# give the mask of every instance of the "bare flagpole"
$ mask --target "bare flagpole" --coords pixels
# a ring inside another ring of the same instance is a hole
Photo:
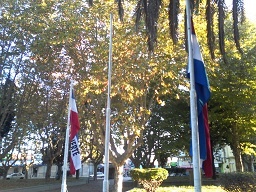
[[[69,97],[68,114],[67,124],[65,140],[65,146],[63,167],[63,172],[62,179],[61,192],[67,192],[67,186],[66,182],[67,172],[67,164],[68,156],[69,140],[70,124],[70,112],[71,104],[72,92],[73,86],[73,82],[71,79],[70,90]]]
[[[106,122],[105,141],[105,147],[104,166],[104,173],[103,188],[103,192],[109,192],[109,183],[108,179],[109,175],[109,149],[110,131],[110,115],[111,111],[110,106],[111,101],[110,97],[111,89],[111,81],[112,63],[112,42],[113,26],[112,22],[113,20],[113,16],[111,12],[110,17],[110,33],[109,52],[109,58],[108,77],[108,92],[107,99],[106,118]]]
[[[194,71],[193,54],[191,38],[191,13],[190,0],[186,0],[186,5],[187,25],[187,38],[188,44],[189,64],[188,69],[190,73],[190,106],[191,120],[192,140],[193,164],[194,186],[195,192],[201,192],[201,178],[200,163],[199,142],[198,124],[197,103],[197,97],[195,87],[195,75]]]

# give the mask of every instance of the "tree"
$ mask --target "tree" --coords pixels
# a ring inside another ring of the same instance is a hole
[[[112,127],[111,131],[113,136],[110,141],[111,150],[110,159],[116,169],[116,182],[117,186],[116,190],[120,190],[122,179],[122,167],[124,163],[134,150],[141,144],[142,140],[141,134],[145,128],[152,106],[159,94],[161,85],[167,90],[169,86],[160,84],[163,78],[176,78],[175,73],[164,71],[170,68],[168,54],[170,49],[161,50],[161,59],[152,55],[148,54],[146,45],[143,41],[145,34],[142,32],[140,36],[134,35],[131,21],[127,18],[123,24],[115,22],[114,27],[114,31],[115,38],[121,41],[114,41],[113,58],[112,100]],[[106,64],[108,60],[108,23],[109,15],[97,13],[108,13],[111,8],[107,6],[103,7],[103,1],[92,7],[89,12],[83,12],[83,18],[79,13],[69,10],[64,15],[70,25],[75,27],[70,29],[70,33],[77,34],[64,45],[65,55],[70,57],[70,62],[74,63],[72,70],[75,75],[74,78],[78,80],[77,90],[79,95],[78,106],[86,104],[90,106],[90,112],[87,116],[88,122],[84,125],[91,125],[86,128],[92,128],[94,140],[99,150],[104,151],[105,129],[105,115],[107,79],[107,71]],[[77,13],[80,17],[74,17]],[[138,46],[137,42],[141,42]]]
[[[238,163],[237,170],[241,170],[242,163],[241,154],[248,153],[253,155],[255,151],[254,133],[253,128],[255,123],[253,120],[255,115],[253,101],[255,100],[253,95],[254,91],[254,83],[255,72],[253,62],[252,63],[254,57],[251,53],[255,50],[254,39],[246,39],[249,37],[248,32],[252,30],[253,26],[246,26],[249,24],[244,24],[245,28],[242,31],[242,25],[240,30],[242,35],[241,38],[245,44],[241,45],[244,52],[243,56],[236,50],[232,40],[232,27],[231,20],[225,24],[226,36],[226,45],[230,51],[226,54],[226,66],[222,63],[225,61],[220,59],[216,60],[211,60],[209,52],[206,48],[207,44],[204,40],[207,37],[202,29],[206,26],[203,22],[198,22],[202,18],[199,16],[194,18],[195,21],[198,37],[203,40],[200,41],[203,48],[203,53],[206,63],[207,70],[209,74],[210,83],[212,90],[212,97],[209,103],[210,117],[210,123],[212,146],[217,148],[226,144],[233,145],[235,156]],[[172,121],[175,116],[171,115],[171,108],[166,112],[166,116]],[[155,120],[156,124],[151,127],[158,128],[160,120]],[[135,152],[136,156],[138,156],[137,152],[142,148],[138,148]],[[154,143],[156,139],[148,134],[150,138],[154,138],[152,143]],[[167,105],[163,106],[159,105],[159,109],[163,108]],[[150,144],[145,141],[145,145],[149,146]],[[146,153],[139,152],[145,156]],[[220,61],[220,65],[216,63]],[[147,149],[150,153],[151,150]],[[248,159],[251,159],[250,155]],[[140,161],[144,161],[141,158]],[[158,113],[156,113],[157,118]]]
[[[1,151],[0,158],[4,158],[19,142],[21,142],[28,132],[27,127],[29,120],[29,116],[33,111],[33,99],[35,87],[33,83],[35,76],[33,76],[34,68],[34,64],[30,59],[30,49],[33,38],[33,34],[29,32],[27,23],[24,21],[27,15],[26,5],[22,4],[16,7],[16,1],[9,0],[11,1],[1,1],[1,11],[0,20],[1,26],[0,47],[1,51],[0,64],[0,76],[1,84],[0,97],[1,109],[0,114],[1,118],[0,120],[1,126],[0,128],[1,136],[5,136],[9,130],[12,134],[6,138],[10,141],[4,142],[6,143],[5,148]]]
[[[21,31],[12,38],[18,42],[10,43],[17,49],[21,47],[23,52],[16,52],[18,58],[13,61],[20,61],[18,67],[19,71],[16,75],[19,82],[20,97],[21,101],[17,104],[17,108],[23,113],[17,113],[17,119],[23,119],[23,126],[30,128],[26,133],[35,135],[41,139],[43,147],[42,151],[44,160],[47,164],[47,170],[46,179],[50,178],[50,169],[54,160],[62,151],[66,125],[68,88],[68,84],[70,77],[70,68],[66,56],[62,53],[63,40],[67,36],[56,35],[66,29],[62,26],[63,22],[58,23],[61,16],[55,17],[54,15],[58,10],[57,5],[50,1],[37,2],[21,1],[18,4],[6,1],[10,4],[4,15],[3,20],[12,18],[15,22],[13,20],[13,26],[17,27],[16,31]],[[19,57],[25,58],[20,60]],[[11,11],[16,11],[15,14]],[[9,27],[8,23],[5,24]]]
[[[46,176],[44,178],[49,179],[51,175],[51,167],[54,161],[58,156],[62,154],[65,139],[66,123],[67,122],[65,116],[67,116],[66,106],[67,102],[68,89],[63,89],[63,87],[50,87],[50,85],[47,87],[46,85],[46,90],[42,87],[41,91],[38,92],[39,97],[38,101],[37,106],[41,106],[35,110],[37,117],[33,117],[32,122],[34,126],[34,132],[41,138],[39,139],[43,142],[41,152],[43,155],[43,162],[47,164]]]
[[[236,162],[236,169],[240,172],[244,170],[242,162],[242,154],[247,153],[251,150],[250,154],[255,154],[255,141],[254,139],[255,131],[253,127],[255,127],[255,103],[254,105],[255,97],[255,66],[254,62],[255,56],[252,54],[255,50],[255,38],[248,38],[255,36],[251,36],[251,27],[255,30],[255,26],[251,26],[247,22],[245,29],[243,27],[241,38],[243,41],[242,47],[244,51],[243,55],[239,55],[234,48],[232,43],[228,44],[229,50],[227,57],[227,62],[225,65],[221,62],[214,75],[216,80],[211,83],[213,88],[213,95],[210,104],[210,109],[211,127],[213,127],[214,132],[218,134],[224,139],[225,143],[229,144],[234,154]],[[229,21],[227,29],[230,30],[231,23]]]
[[[12,127],[17,133],[12,142],[0,156],[6,154],[24,135],[34,133],[39,135],[44,145],[45,158],[50,167],[52,162],[62,150],[62,139],[56,141],[56,137],[63,138],[66,122],[66,106],[68,87],[67,83],[71,78],[77,81],[78,104],[82,106],[86,104],[90,106],[90,112],[86,113],[82,111],[81,115],[88,115],[84,120],[84,126],[93,132],[93,141],[102,155],[104,150],[105,130],[105,116],[107,77],[108,45],[109,35],[108,28],[109,12],[117,13],[110,1],[98,1],[93,7],[89,8],[87,3],[74,0],[71,7],[69,2],[57,1],[44,1],[40,2],[20,1],[18,5],[10,0],[2,2],[4,9],[1,13],[1,47],[2,51],[1,60],[1,76],[8,77],[9,73],[11,81],[17,82],[15,92],[15,119]],[[166,37],[168,20],[164,19],[168,16],[168,10],[163,8],[167,4],[165,0],[160,8],[160,1],[139,1],[137,13],[145,13],[146,22],[140,22],[141,29],[137,35],[133,27],[135,23],[128,17],[132,12],[131,6],[125,7],[126,12],[122,23],[114,21],[113,63],[111,95],[112,102],[111,109],[111,130],[112,136],[110,141],[111,151],[110,158],[116,169],[116,190],[120,190],[122,175],[122,164],[143,141],[143,133],[150,118],[152,110],[156,103],[160,104],[168,100],[162,97],[176,91],[179,96],[178,90],[180,85],[187,86],[183,76],[186,61],[185,60],[184,42],[177,39],[176,44],[172,43],[170,38]],[[159,29],[163,32],[158,34],[158,44],[154,46],[154,53],[148,52],[147,45],[144,39],[150,34],[148,42],[152,48],[156,39],[155,32]],[[224,61],[239,62],[240,55],[234,50],[232,45],[230,49],[234,55]],[[219,28],[222,24],[223,9],[219,9]],[[214,62],[209,68],[214,78],[216,66]],[[228,80],[233,80],[232,73],[228,74],[225,69],[223,73]],[[222,30],[219,39],[222,48],[224,38]],[[240,125],[243,121],[252,116],[248,115],[234,126]],[[252,98],[251,87],[249,86],[247,94]],[[214,8],[209,0],[207,10]],[[251,50],[247,50],[253,57],[254,45]],[[218,1],[219,7],[223,7],[223,1]],[[222,122],[221,125],[229,126],[228,122]],[[254,132],[249,131],[251,140]],[[207,41],[211,45],[216,41]],[[153,27],[150,21],[155,21]],[[118,7],[122,7],[121,0]],[[143,29],[144,23],[148,26]],[[132,0],[129,5],[134,5]],[[154,6],[156,11],[151,11]],[[243,140],[248,142],[248,137]],[[222,49],[221,54],[226,53]],[[172,1],[173,4],[179,1]],[[243,83],[239,77],[239,82]],[[248,123],[248,128],[252,125]],[[250,73],[254,73],[253,69]],[[81,110],[89,110],[85,108]]]
[[[161,167],[165,166],[167,161],[167,157],[174,156],[178,156],[180,152],[188,152],[189,150],[190,131],[189,124],[189,108],[187,98],[187,92],[182,93],[184,94],[180,93],[180,98],[176,98],[172,95],[166,95],[161,98],[161,103],[156,103],[152,109],[152,113],[148,121],[144,134],[144,140],[143,144],[139,148],[135,150],[131,159],[134,163],[137,168],[140,164],[141,165],[148,168],[153,166],[153,162],[151,160],[154,154],[154,159],[153,161],[157,159]]]
[[[0,131],[1,135],[0,135],[2,138],[7,135],[10,130],[12,126],[12,123],[14,119],[15,114],[14,111],[14,104],[13,100],[15,91],[15,85],[13,81],[7,78],[4,84],[1,88],[1,102],[0,106],[1,110],[0,117]]]
[[[80,149],[82,156],[82,162],[88,162],[93,163],[94,167],[94,178],[92,179],[96,180],[97,178],[97,169],[99,164],[103,162],[103,157],[104,153],[96,147],[96,144],[99,142],[95,139],[97,138],[93,136],[93,131],[91,130],[96,129],[88,126],[94,126],[89,123],[86,123],[91,121],[89,120],[91,117],[89,113],[88,114],[89,110],[83,110],[83,107],[80,107],[80,111],[85,112],[85,114],[83,114],[79,115],[83,117],[84,118],[80,118],[80,122],[81,130],[80,129],[81,134],[79,135],[80,140],[82,141],[80,145]],[[88,106],[86,106],[84,107],[88,109]]]
[[[168,9],[168,15],[166,15],[166,19],[169,23],[169,29],[168,33],[171,37],[175,45],[178,41],[178,36],[179,21],[181,10],[185,4],[185,1],[177,0],[162,1],[160,0],[136,0],[137,4],[134,8],[136,19],[136,24],[137,30],[141,25],[141,20],[143,17],[146,29],[149,51],[153,51],[157,41],[157,37],[160,23],[159,19],[162,11],[167,7]],[[212,58],[215,58],[214,49],[215,51],[215,44],[216,34],[214,29],[216,25],[218,26],[218,30],[219,48],[222,55],[225,61],[226,53],[224,25],[225,13],[227,12],[225,2],[224,0],[220,0],[216,1],[208,0],[203,1],[205,5],[202,4],[202,1],[198,1],[190,0],[194,14],[197,14],[201,6],[204,6],[206,19],[207,25],[207,42]],[[240,45],[240,36],[238,28],[238,24],[243,22],[245,20],[244,7],[243,0],[234,0],[232,9],[233,25],[233,35],[235,44],[238,50],[242,52]],[[120,20],[123,21],[124,19],[125,12],[123,4],[121,0],[116,1],[119,11],[118,11]],[[217,24],[215,22],[215,18],[217,14],[218,20]],[[90,4],[92,4],[94,0],[89,0]]]
[[[2,141],[2,145],[4,149],[6,145],[7,147],[12,146],[12,148],[7,151],[9,152],[5,152],[6,151],[8,150],[5,150],[4,152],[6,153],[1,154],[2,156],[1,161],[2,165],[1,169],[3,170],[3,178],[6,178],[8,171],[10,168],[11,167],[19,160],[19,155],[21,154],[14,151],[18,148],[15,147],[16,145],[9,144],[9,139],[7,138],[11,135],[7,135],[7,137],[5,137]],[[6,155],[3,155],[4,154]]]

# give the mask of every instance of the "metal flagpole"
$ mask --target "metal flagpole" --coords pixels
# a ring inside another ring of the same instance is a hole
[[[194,186],[195,192],[201,192],[201,178],[200,163],[199,142],[198,124],[197,105],[197,97],[195,87],[195,78],[193,58],[193,54],[191,38],[191,13],[190,0],[186,0],[186,5],[187,25],[187,36],[188,44],[189,64],[188,69],[190,73],[190,106],[191,120],[192,140],[193,164]]]
[[[69,140],[70,124],[70,112],[71,104],[72,92],[73,86],[73,82],[71,79],[70,90],[69,98],[68,113],[67,126],[66,131],[65,142],[65,146],[63,167],[63,172],[62,179],[61,192],[67,192],[67,186],[66,182],[67,172],[67,164],[68,156]]]
[[[110,17],[110,33],[109,52],[109,57],[108,76],[108,92],[107,99],[106,118],[106,122],[105,141],[105,145],[104,168],[104,173],[103,188],[103,192],[109,192],[109,183],[108,179],[109,173],[109,149],[110,131],[110,115],[111,111],[110,106],[111,101],[110,97],[111,89],[111,80],[112,62],[112,37],[113,25],[112,27],[113,16],[111,12]]]

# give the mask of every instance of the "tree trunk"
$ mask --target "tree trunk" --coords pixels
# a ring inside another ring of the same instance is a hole
[[[3,169],[3,179],[7,179],[6,178],[8,170]]]
[[[51,176],[51,169],[53,162],[54,161],[48,161],[47,166],[45,178],[47,180],[49,180]]]
[[[25,179],[28,179],[28,168],[29,168],[25,163],[24,167],[25,173]]]
[[[94,174],[93,180],[97,180],[97,164],[94,163],[94,170],[93,173],[94,171],[93,175]]]
[[[232,148],[235,159],[236,169],[237,172],[243,172],[243,167],[241,154],[241,150],[239,145],[238,145],[234,147],[232,147]]]
[[[76,179],[79,179],[79,174],[80,174],[79,170],[76,170]]]
[[[132,162],[134,163],[135,168],[140,168],[140,161],[136,161],[137,160],[133,159]],[[133,160],[134,160],[135,160],[134,162]]]
[[[114,186],[114,192],[122,192],[123,184],[123,165],[120,165],[115,167],[115,171]]]
[[[254,172],[254,160],[253,155],[243,155],[242,157],[244,169],[244,171],[250,172]]]
[[[252,155],[250,157],[250,168],[251,172],[255,172],[254,167],[254,159]]]
[[[60,180],[60,179],[62,176],[62,163],[58,163],[57,166],[58,167],[57,171],[56,180]]]

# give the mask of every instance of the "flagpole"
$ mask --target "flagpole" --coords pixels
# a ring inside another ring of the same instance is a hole
[[[71,79],[70,90],[69,97],[68,114],[67,125],[66,129],[65,144],[64,158],[63,167],[63,172],[62,179],[61,192],[67,192],[67,186],[66,182],[67,172],[67,163],[68,155],[69,141],[70,125],[70,112],[71,104],[72,92],[73,86],[73,82]]]
[[[188,46],[189,62],[190,82],[190,104],[191,122],[192,138],[193,168],[194,182],[194,186],[195,192],[201,192],[201,178],[200,163],[199,142],[198,124],[197,105],[197,97],[195,87],[195,76],[194,69],[193,56],[192,52],[193,52],[192,48],[191,35],[191,13],[190,0],[186,0],[186,5],[187,25],[187,36]]]
[[[104,173],[103,188],[103,192],[109,192],[109,179],[108,181],[109,173],[109,149],[110,131],[110,115],[111,111],[110,106],[111,101],[110,97],[111,89],[111,80],[112,62],[112,38],[113,24],[112,26],[113,16],[111,12],[110,17],[110,33],[109,52],[109,57],[108,76],[108,92],[107,99],[106,118],[106,122],[105,141],[105,147],[104,166]]]

